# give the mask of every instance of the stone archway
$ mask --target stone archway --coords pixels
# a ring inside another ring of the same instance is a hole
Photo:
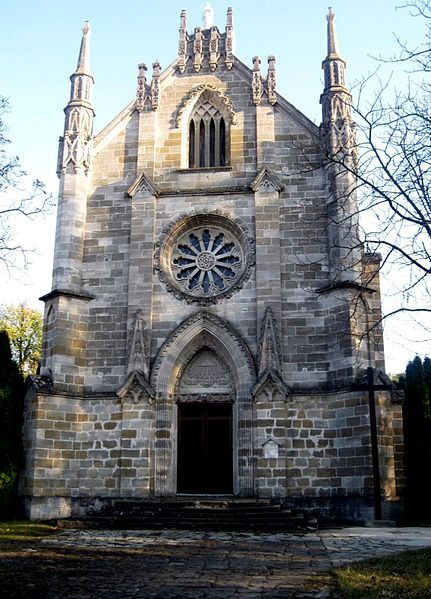
[[[156,410],[154,456],[154,488],[156,496],[173,496],[177,491],[176,451],[178,438],[178,394],[183,388],[179,384],[187,367],[198,353],[204,349],[214,353],[228,370],[232,381],[233,475],[233,493],[242,496],[251,496],[253,492],[252,439],[252,407],[251,390],[256,380],[256,373],[252,357],[245,343],[240,336],[229,324],[217,317],[204,311],[200,311],[181,324],[170,336],[160,350],[153,367],[151,381],[156,393]]]
[[[177,426],[177,492],[189,494],[231,494],[233,489],[233,409],[235,398],[235,385],[229,368],[218,354],[208,347],[203,347],[192,357],[179,380],[175,397],[178,411]]]

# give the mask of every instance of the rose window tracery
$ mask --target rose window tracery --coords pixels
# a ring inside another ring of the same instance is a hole
[[[243,223],[238,219],[227,218],[224,214],[216,212],[181,217],[166,227],[159,239],[155,254],[155,269],[163,285],[179,299],[185,299],[190,303],[205,305],[217,302],[221,297],[228,297],[237,289],[241,289],[251,276],[255,253],[254,242]]]
[[[206,228],[188,233],[180,239],[173,252],[172,263],[174,276],[179,283],[187,292],[198,295],[207,296],[224,291],[237,279],[241,272],[242,260],[242,253],[238,243],[227,233],[215,228]]]

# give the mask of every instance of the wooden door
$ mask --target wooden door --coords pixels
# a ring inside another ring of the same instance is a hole
[[[179,493],[200,494],[232,494],[232,403],[187,403],[178,405],[178,440],[177,489]]]

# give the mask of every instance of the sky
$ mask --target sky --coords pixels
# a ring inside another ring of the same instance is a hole
[[[70,92],[70,77],[76,66],[83,22],[89,19],[91,28],[91,66],[96,82],[94,91],[95,129],[96,133],[109,123],[135,96],[137,64],[145,61],[151,73],[151,65],[157,58],[164,69],[177,57],[179,17],[182,8],[188,12],[188,32],[201,25],[204,1],[188,0],[125,0],[114,2],[110,0],[16,0],[3,4],[0,25],[0,95],[9,98],[11,110],[6,116],[10,153],[18,156],[29,177],[41,179],[53,194],[57,193],[58,181],[55,175],[59,135],[63,133],[64,109]],[[376,57],[393,55],[396,49],[395,34],[413,44],[422,38],[422,22],[410,17],[407,10],[398,8],[403,0],[233,0],[229,2],[214,0],[212,4],[215,14],[215,23],[224,31],[227,6],[233,6],[237,56],[251,68],[253,55],[261,58],[264,71],[268,55],[276,55],[277,90],[313,121],[319,124],[321,119],[319,100],[322,87],[321,63],[326,53],[326,12],[330,4],[335,12],[340,52],[347,62],[347,77],[349,86],[376,69]],[[49,216],[30,223],[18,220],[13,224],[27,246],[33,248],[28,271],[8,273],[0,270],[0,304],[26,301],[29,305],[43,309],[38,297],[50,291],[55,222],[55,211]],[[385,329],[387,372],[400,372],[415,354],[431,354],[430,340],[419,343],[420,331],[414,333],[411,322],[402,317],[388,322]],[[382,280],[383,294],[391,289],[391,280]]]

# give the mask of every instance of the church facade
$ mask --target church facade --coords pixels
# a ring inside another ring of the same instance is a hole
[[[71,78],[71,94],[59,147],[58,174],[60,181],[52,291],[43,297],[45,308],[42,368],[27,392],[24,431],[26,463],[20,490],[31,519],[85,515],[121,498],[140,500],[183,496],[258,497],[306,508],[323,515],[369,520],[373,513],[373,472],[368,393],[358,382],[371,365],[376,378],[386,383],[380,323],[379,256],[364,253],[358,235],[354,169],[356,148],[350,96],[344,81],[345,62],[338,53],[332,11],[328,15],[328,54],[323,63],[325,85],[321,98],[323,119],[320,129],[277,92],[275,58],[270,56],[265,70],[257,56],[249,69],[234,54],[233,10],[228,9],[224,31],[213,25],[210,11],[202,25],[188,34],[185,10],[180,15],[178,58],[164,70],[154,61],[150,75],[145,64],[139,64],[136,98],[97,135],[93,136],[92,76],[89,63],[89,25],[84,26],[77,68]],[[378,390],[376,406],[380,491],[386,516],[398,506],[403,475],[401,406],[394,391]]]

